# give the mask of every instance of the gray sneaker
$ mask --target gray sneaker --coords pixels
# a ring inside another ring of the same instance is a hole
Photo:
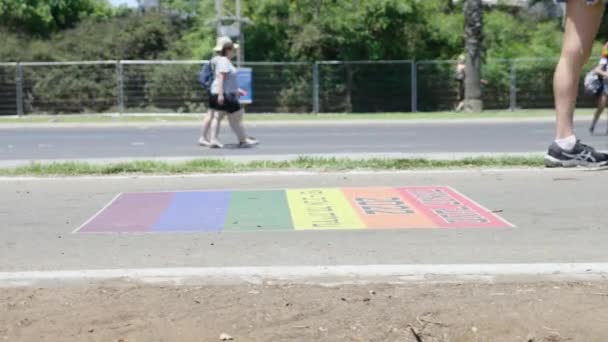
[[[238,146],[240,148],[247,148],[255,146],[259,144],[259,141],[256,139],[252,137],[248,137],[244,142],[240,142]]]
[[[592,167],[596,167],[608,165],[608,154],[596,151],[593,147],[584,144],[578,141],[571,151],[567,151],[563,149],[555,142],[550,146],[547,153],[544,158],[545,165],[548,167],[574,167],[579,166]]]

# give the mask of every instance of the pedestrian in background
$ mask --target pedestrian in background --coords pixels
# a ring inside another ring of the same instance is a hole
[[[245,131],[243,124],[243,110],[238,98],[246,93],[238,87],[237,70],[230,60],[235,57],[235,50],[238,49],[238,44],[234,44],[229,37],[219,37],[215,49],[220,51],[220,54],[215,61],[215,76],[211,88],[211,94],[209,102],[209,107],[219,113],[219,115],[214,115],[210,129],[211,135],[211,141],[216,141],[219,147],[223,147],[217,138],[218,127],[223,117],[227,115],[229,123],[239,142],[239,147],[248,147],[259,144],[257,140],[248,136]]]
[[[596,125],[601,116],[605,109],[608,104],[608,41],[602,49],[601,57],[598,64],[594,70],[595,75],[598,77],[601,85],[597,93],[598,100],[597,104],[597,108],[594,114],[593,120],[589,130],[591,134],[594,134]]]
[[[454,79],[458,82],[458,103],[455,109],[456,112],[460,112],[465,109],[466,101],[465,83],[466,81],[466,54],[462,54],[458,56]],[[488,84],[488,80],[482,79],[480,81],[482,86]]]
[[[458,83],[458,103],[455,109],[456,112],[460,112],[464,109],[465,99],[465,84],[466,58],[464,54],[458,56],[456,68],[455,73],[455,79]]]
[[[207,147],[221,147],[221,144],[218,139],[220,126],[221,123],[219,121],[213,128],[215,129],[215,133],[212,135],[211,131],[212,125],[216,115],[221,115],[210,107],[209,107],[205,116],[202,123],[201,133],[201,137],[199,139],[199,145]],[[221,50],[216,47],[215,46],[213,50],[214,56],[208,61],[211,74],[210,77],[214,77],[216,60],[220,56]],[[204,87],[208,87],[208,96],[211,96],[211,82],[208,86],[206,83],[210,81],[212,82],[212,79],[208,80],[203,79],[202,82]],[[203,77],[209,77],[209,76],[203,75]]]

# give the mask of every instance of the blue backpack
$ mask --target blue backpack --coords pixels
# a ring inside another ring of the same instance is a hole
[[[214,80],[215,75],[213,66],[212,65],[212,60],[208,61],[210,62],[204,64],[201,68],[198,73],[198,82],[200,83],[202,87],[208,91],[212,90],[211,89],[211,86]]]

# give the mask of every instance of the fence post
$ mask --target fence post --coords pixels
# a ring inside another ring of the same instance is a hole
[[[417,83],[417,65],[416,61],[412,61],[411,66],[411,111],[415,113],[418,109],[418,105],[417,102],[418,98]]]
[[[17,63],[16,66],[16,73],[15,77],[16,89],[16,97],[17,115],[20,116],[24,115],[24,109],[23,82],[23,71],[21,63]]]
[[[313,113],[319,113],[320,109],[319,96],[319,66],[318,62],[315,61],[313,64],[313,75],[312,73],[313,79],[313,84],[312,105],[313,103],[312,109]]]
[[[510,111],[515,111],[517,106],[517,78],[515,64],[515,60],[511,59],[510,62]]]
[[[124,107],[124,96],[123,75],[123,66],[122,61],[118,60],[116,65],[117,81],[117,103],[119,114],[123,114],[125,108]]]

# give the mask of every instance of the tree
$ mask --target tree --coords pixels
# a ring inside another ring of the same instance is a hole
[[[56,0],[52,1],[44,0],[0,0],[0,21],[4,27],[18,31],[23,31],[40,35],[47,35],[58,30],[74,27],[81,19],[91,16],[106,17],[111,15],[111,10],[109,5],[106,0]]]
[[[477,112],[483,110],[482,94],[481,87],[481,69],[483,49],[483,7],[482,0],[467,0],[464,7],[465,23],[465,37],[466,67],[465,72],[466,76],[465,81],[465,110]]]

